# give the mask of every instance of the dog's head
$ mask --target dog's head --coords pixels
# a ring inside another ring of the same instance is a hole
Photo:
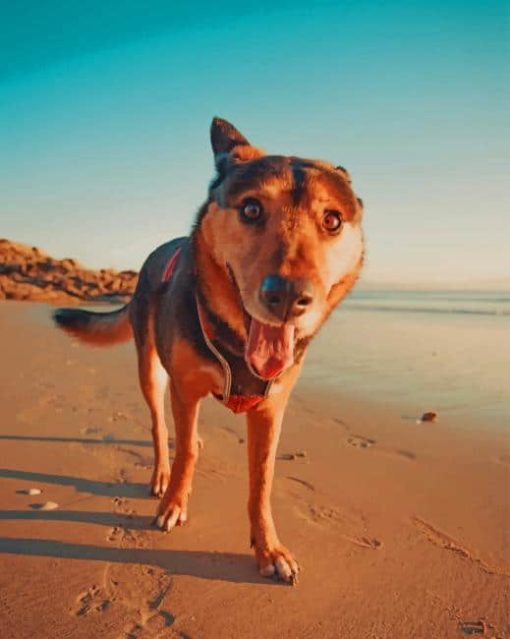
[[[246,340],[245,359],[261,377],[270,378],[293,363],[295,343],[313,335],[334,307],[354,284],[363,259],[362,203],[354,194],[347,171],[326,162],[287,156],[268,155],[252,145],[228,122],[215,117],[211,129],[211,139],[218,174],[210,186],[209,200],[200,212],[195,231],[203,273],[207,268],[206,293],[215,310]]]

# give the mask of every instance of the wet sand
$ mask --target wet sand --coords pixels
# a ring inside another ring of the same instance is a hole
[[[0,307],[0,388],[2,411],[0,432],[0,623],[2,638],[148,639],[153,638],[245,638],[444,639],[479,635],[501,639],[510,636],[509,602],[510,598],[509,512],[510,444],[499,420],[495,428],[481,415],[460,409],[439,412],[438,422],[416,423],[421,412],[437,408],[408,393],[384,403],[369,383],[354,393],[331,377],[332,345],[339,350],[338,335],[345,335],[347,318],[333,317],[309,353],[309,365],[288,407],[279,452],[273,496],[274,513],[282,541],[296,553],[303,570],[298,586],[288,587],[258,577],[248,542],[246,445],[243,417],[235,417],[211,399],[204,403],[199,426],[205,445],[198,465],[190,507],[190,524],[166,535],[149,527],[157,502],[147,494],[153,456],[146,410],[138,389],[133,345],[98,350],[76,344],[50,326],[47,306],[5,301]],[[40,510],[47,501],[59,504],[56,510]],[[38,496],[25,494],[30,487],[43,490]],[[401,368],[401,354],[395,350],[395,361]]]

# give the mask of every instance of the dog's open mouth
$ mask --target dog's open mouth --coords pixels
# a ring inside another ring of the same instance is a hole
[[[243,303],[242,296],[233,271],[228,263],[227,270],[230,278],[236,288],[243,311],[248,338],[245,346],[244,359],[253,372],[263,379],[272,379],[294,363],[295,326],[287,324],[276,326],[261,322],[250,315],[246,310]]]
[[[277,326],[265,324],[251,317],[248,336],[244,356],[246,362],[256,374],[265,379],[272,379],[294,363],[294,339],[295,327],[288,324]]]

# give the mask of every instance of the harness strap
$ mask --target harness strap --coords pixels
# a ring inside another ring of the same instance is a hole
[[[214,334],[214,330],[205,314],[202,306],[197,296],[195,294],[195,298],[199,322],[204,339],[209,349],[216,357],[223,368],[225,379],[222,397],[222,401],[225,403],[230,398],[230,394],[232,383],[232,375],[230,366],[227,360],[215,346],[213,342]]]
[[[207,317],[197,295],[195,295],[195,300],[199,322],[202,334],[207,346],[219,362],[223,370],[225,379],[222,396],[214,396],[235,413],[239,413],[244,412],[255,406],[267,397],[271,384],[269,381],[266,387],[264,395],[231,395],[232,383],[232,373],[230,365],[227,360],[214,344],[214,328]],[[181,252],[181,246],[174,251],[165,267],[162,277],[162,282],[169,282],[176,267],[179,256]]]
[[[181,252],[181,247],[178,247],[169,259],[162,276],[162,282],[168,282],[170,279],[176,266],[178,258]]]

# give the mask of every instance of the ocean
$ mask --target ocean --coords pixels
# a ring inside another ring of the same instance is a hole
[[[344,308],[384,311],[415,312],[441,314],[500,315],[510,315],[510,292],[487,291],[364,291],[354,290],[344,303]]]
[[[349,394],[361,398],[398,406],[409,418],[419,417],[424,411],[433,410],[444,416],[452,414],[483,418],[485,426],[510,426],[510,292],[481,291],[453,291],[356,291],[338,307],[311,345],[300,384],[310,384],[332,393]]]

